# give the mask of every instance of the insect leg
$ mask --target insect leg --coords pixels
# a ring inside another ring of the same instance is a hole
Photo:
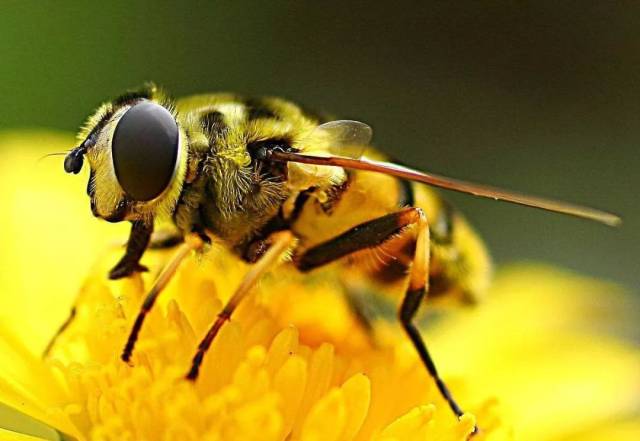
[[[434,380],[440,393],[447,402],[454,414],[459,418],[463,415],[463,411],[457,403],[446,385],[440,376],[419,330],[414,323],[413,320],[428,290],[430,249],[430,234],[427,219],[424,213],[420,210],[418,214],[416,242],[414,258],[411,268],[408,288],[398,313],[399,319],[405,331],[411,340],[423,363]],[[478,432],[477,426],[475,426],[472,435]]]
[[[429,268],[429,230],[427,220],[423,211],[419,208],[409,207],[356,226],[336,237],[313,247],[293,261],[301,271],[307,271],[332,262],[354,252],[380,245],[385,241],[412,225],[416,225],[415,249],[411,267],[409,285],[398,314],[400,322],[413,344],[427,370],[436,383],[439,391],[444,398],[455,415],[460,417],[463,413],[440,376],[418,329],[413,323],[413,319],[427,291],[427,287]]]
[[[373,248],[382,244],[411,225],[416,223],[416,213],[421,210],[417,208],[406,208],[363,223],[352,228],[332,239],[312,247],[293,259],[298,269],[305,272],[335,261],[352,253],[369,248]]]
[[[75,318],[76,314],[76,306],[73,306],[68,317],[61,325],[57,331],[50,340],[44,350],[42,354],[42,358],[46,358],[62,333],[66,330]]]
[[[163,269],[145,299],[131,330],[121,357],[122,361],[129,362],[140,331],[145,318],[153,306],[158,296],[174,275],[179,265],[190,252],[203,246],[202,241],[195,238],[192,240],[186,240],[177,250],[169,262]]]
[[[290,231],[281,231],[274,233],[271,237],[271,246],[251,268],[245,276],[233,295],[228,301],[199,345],[196,353],[193,359],[191,368],[186,376],[187,379],[194,381],[197,379],[204,356],[224,323],[229,320],[234,310],[246,295],[249,294],[255,284],[263,274],[273,267],[286,252],[290,249],[294,236]]]
[[[429,229],[425,215],[421,211],[417,226],[417,233],[414,260],[411,268],[409,285],[398,313],[401,324],[411,340],[427,370],[434,379],[441,394],[445,399],[456,416],[461,417],[463,412],[453,398],[448,388],[439,375],[418,328],[414,325],[413,320],[428,290],[429,252]]]
[[[166,230],[162,230],[155,233],[151,238],[148,244],[148,249],[168,249],[173,248],[181,244],[186,240],[183,234],[177,231]],[[207,234],[204,228],[197,226],[193,226],[191,232],[192,234],[196,235],[206,244],[211,244],[211,239]]]
[[[139,262],[149,243],[153,229],[153,223],[142,221],[133,221],[129,238],[127,245],[125,254],[109,273],[109,279],[117,279],[126,277],[135,272],[147,271],[146,267],[142,266]]]

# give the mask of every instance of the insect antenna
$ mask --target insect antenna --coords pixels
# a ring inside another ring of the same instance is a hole
[[[337,156],[329,156],[323,157],[291,152],[273,151],[267,151],[265,159],[276,161],[340,167],[344,168],[383,173],[401,178],[472,195],[531,207],[578,217],[602,223],[611,226],[617,226],[621,224],[621,218],[614,214],[596,209],[565,202],[534,196],[527,195],[516,192],[430,173],[426,173],[392,163],[363,159],[359,159]]]
[[[56,156],[63,156],[68,154],[71,150],[67,150],[69,151],[61,152],[57,152],[46,154],[40,157],[36,162],[37,163],[39,163],[46,158]]]

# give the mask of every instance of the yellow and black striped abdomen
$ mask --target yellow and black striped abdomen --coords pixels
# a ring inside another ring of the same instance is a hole
[[[484,243],[462,214],[443,199],[431,188],[423,184],[410,183],[414,189],[415,205],[424,209],[428,216],[430,232],[431,254],[429,289],[429,298],[439,297],[445,295],[450,298],[454,297],[464,302],[475,303],[483,298],[489,285],[492,273],[492,262]]]
[[[430,281],[429,298],[441,297],[454,298],[467,302],[474,302],[483,296],[490,279],[491,263],[484,244],[462,216],[428,186],[405,181],[384,174],[360,171],[350,171],[348,180],[334,191],[319,195],[313,194],[306,201],[292,226],[293,232],[301,238],[303,248],[307,249],[331,239],[360,224],[396,211],[402,207],[413,206],[423,209],[429,221],[431,242]],[[366,250],[344,259],[336,265],[357,266],[383,285],[394,285],[401,281],[407,273],[413,252],[412,233],[392,238],[377,249]]]

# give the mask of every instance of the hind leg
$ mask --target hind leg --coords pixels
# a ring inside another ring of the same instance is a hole
[[[430,241],[428,224],[426,216],[422,210],[413,206],[369,221],[356,226],[336,237],[309,249],[293,261],[301,271],[308,271],[332,262],[355,252],[379,246],[391,238],[402,233],[409,227],[415,227],[415,244],[411,267],[409,284],[399,311],[398,316],[403,328],[413,344],[427,370],[436,383],[439,391],[455,415],[459,417],[464,413],[454,399],[441,377],[418,329],[412,322],[428,289],[429,261],[429,249]]]

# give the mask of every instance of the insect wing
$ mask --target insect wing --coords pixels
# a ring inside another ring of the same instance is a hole
[[[312,129],[302,140],[299,144],[307,155],[320,158],[337,156],[353,158],[361,158],[365,152],[372,137],[372,129],[367,124],[353,120],[334,120],[319,125]],[[294,188],[305,189],[319,181],[333,181],[340,175],[335,169],[309,164],[296,164],[294,168],[290,166],[288,183]]]
[[[309,136],[311,138],[318,138],[327,140],[329,153],[333,155],[344,156],[355,158],[360,158],[364,153],[372,138],[373,134],[372,128],[368,125],[362,122],[353,120],[335,120],[320,125],[313,130]]]

